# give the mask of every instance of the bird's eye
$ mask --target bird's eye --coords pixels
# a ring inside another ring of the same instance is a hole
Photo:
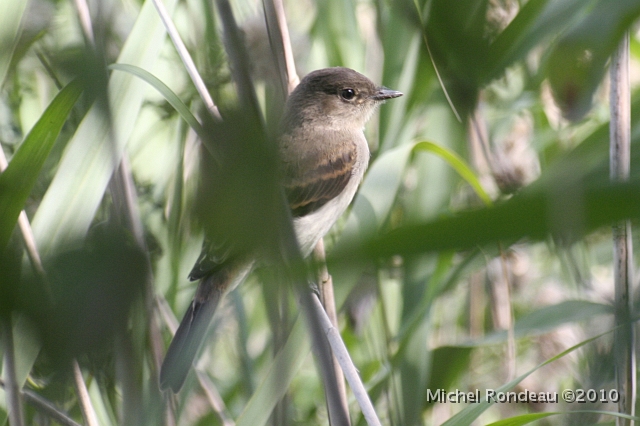
[[[355,96],[355,92],[354,90],[350,88],[342,89],[342,90],[340,94],[341,98],[348,101],[352,100]]]

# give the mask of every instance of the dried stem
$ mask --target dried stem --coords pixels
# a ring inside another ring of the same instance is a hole
[[[200,384],[204,391],[210,404],[218,415],[219,416],[223,426],[235,426],[235,422],[232,419],[228,411],[220,394],[215,386],[208,376],[200,371],[196,370],[196,375]]]
[[[507,330],[507,350],[506,381],[510,381],[514,379],[516,374],[516,349],[514,329],[513,310],[511,295],[511,287],[508,261],[504,250],[501,243],[499,244],[500,252],[500,261],[502,277],[502,287],[501,291],[504,292],[503,299],[504,306],[498,308],[504,311],[504,325]]]
[[[215,118],[220,118],[220,114],[216,106],[207,89],[205,84],[196,67],[169,14],[161,0],[152,0],[165,27],[180,57],[200,96],[208,109]]]
[[[28,257],[33,268],[40,277],[44,277],[45,275],[42,265],[41,259],[36,245],[35,238],[25,211],[21,210],[18,220],[18,223],[21,233],[27,252]],[[8,164],[4,151],[0,148],[0,172],[4,171],[7,168]],[[48,284],[46,286],[47,290],[49,290]]]
[[[327,269],[325,252],[323,240],[320,239],[313,252],[314,261],[318,263],[320,266],[317,272],[317,277],[320,293],[321,301],[328,317],[334,329],[339,330],[337,314],[337,310],[335,302],[332,278]],[[348,403],[344,375],[334,351],[333,356],[333,362],[334,372],[338,386],[339,394],[343,410],[348,413]]]
[[[322,328],[334,354],[343,371],[368,425],[373,426],[381,425],[371,401],[362,382],[338,330],[334,327],[321,304],[318,298],[314,294],[313,301],[316,316],[320,319]]]
[[[95,44],[95,40],[93,28],[91,21],[90,11],[86,0],[74,0],[74,2],[78,15],[82,29],[87,41],[93,46]]]
[[[281,79],[282,88],[284,92],[289,93],[298,85],[300,80],[297,74],[288,28],[284,8],[281,0],[263,0],[266,22],[270,40],[272,51],[275,57]]]
[[[632,281],[632,239],[630,221],[624,221],[613,225],[614,269],[614,277],[616,312],[615,318],[618,329],[615,334],[614,347],[617,385],[621,398],[618,405],[619,412],[634,416],[635,394],[635,359],[633,325],[631,321]],[[612,181],[625,181],[629,179],[630,167],[630,98],[629,75],[629,34],[626,33],[611,61],[610,72],[610,111],[611,115],[610,128],[610,177]],[[634,424],[630,420],[617,417],[616,421],[618,425]]]
[[[24,417],[20,387],[17,381],[16,372],[16,361],[15,356],[12,323],[9,319],[0,321],[2,342],[4,349],[4,365],[6,386],[5,387],[7,402],[9,421],[10,426],[24,426]]]
[[[306,317],[316,358],[319,364],[319,372],[324,383],[328,406],[333,415],[332,422],[336,426],[349,424],[348,414],[338,408],[342,405],[340,401],[338,387],[333,371],[332,357],[330,348],[320,325],[321,320],[315,311],[313,297],[310,293],[307,283],[306,271],[300,267],[304,263],[293,228],[290,215],[283,191],[281,209],[276,215],[281,221],[275,224],[280,231],[282,259],[291,275],[291,281],[299,291],[303,311]],[[263,120],[249,73],[249,60],[228,0],[218,0],[216,4],[223,24],[231,67],[234,71],[233,75],[238,89],[240,101],[244,108],[249,120]]]
[[[78,397],[79,403],[84,420],[87,426],[99,426],[96,414],[91,403],[87,388],[84,382],[80,368],[76,360],[72,360],[72,366],[74,379],[74,383]]]
[[[293,51],[288,30],[284,8],[281,0],[263,0],[265,15],[272,51],[275,56],[281,78],[282,91],[289,93],[298,85],[299,81],[293,56]],[[334,328],[337,329],[337,312],[333,292],[333,284],[325,263],[325,252],[322,238],[314,249],[313,255],[314,259],[318,264],[322,265],[318,271],[317,279],[319,283],[323,305]],[[328,408],[330,421],[337,425],[337,418],[350,425],[348,412],[348,402],[343,374],[334,351],[331,358],[333,366],[333,372],[337,386],[339,406],[333,406],[329,401],[333,399],[328,397]],[[356,370],[352,363],[351,367]]]

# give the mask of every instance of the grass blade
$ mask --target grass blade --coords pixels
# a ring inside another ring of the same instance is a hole
[[[126,72],[139,77],[148,83],[161,93],[164,98],[173,106],[180,115],[198,135],[202,136],[204,132],[199,122],[180,98],[165,84],[159,79],[149,72],[137,66],[126,64],[112,64],[108,68],[115,70]]]
[[[295,374],[300,368],[310,349],[309,340],[305,338],[307,328],[303,320],[299,318],[296,322],[285,345],[275,358],[268,372],[236,422],[236,426],[263,426],[269,419],[268,415],[286,392]]]
[[[6,247],[19,215],[31,191],[37,180],[39,174],[70,112],[84,89],[78,81],[73,81],[60,91],[31,130],[5,170],[0,176],[0,234],[0,251]]]
[[[121,73],[115,73],[110,77],[108,90],[112,113],[112,124],[115,140],[111,141],[109,125],[103,112],[95,105],[91,109],[66,147],[57,172],[35,215],[32,226],[36,240],[44,257],[52,248],[62,246],[84,235],[90,226],[112,174],[131,134],[143,101],[146,84],[133,76]],[[146,1],[117,61],[151,69],[158,57],[166,33],[151,2]],[[175,4],[175,0],[168,0],[166,6],[170,11]]]

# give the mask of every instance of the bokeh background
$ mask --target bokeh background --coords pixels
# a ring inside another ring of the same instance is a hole
[[[614,417],[584,410],[617,411],[617,405],[598,401],[584,404],[504,403],[478,409],[479,405],[430,401],[428,391],[497,389],[517,378],[512,391],[561,392],[564,388],[615,390],[613,354],[614,300],[611,223],[640,216],[637,95],[640,47],[634,23],[640,14],[639,1],[575,0],[297,0],[284,3],[299,75],[328,66],[348,66],[405,95],[383,105],[365,129],[372,152],[371,165],[353,207],[325,239],[343,337],[384,425],[488,424],[507,418],[513,424],[613,424]],[[304,333],[292,334],[297,350],[281,355],[288,369],[275,384],[263,385],[284,338],[278,328],[292,325],[298,314],[297,301],[286,286],[276,286],[270,268],[261,268],[224,300],[196,368],[177,398],[159,394],[156,372],[176,321],[184,313],[196,287],[186,279],[203,243],[202,224],[194,216],[201,154],[197,135],[148,78],[106,67],[115,62],[134,65],[156,76],[197,116],[203,105],[151,2],[109,0],[88,2],[94,38],[89,40],[79,18],[82,1],[0,0],[0,144],[11,166],[0,177],[0,304],[4,384],[7,380],[6,348],[15,345],[17,383],[27,391],[45,398],[77,422],[83,422],[72,372],[77,365],[100,425],[160,425],[265,424],[328,424],[322,384]],[[169,0],[165,3],[218,108],[230,111],[239,105],[216,5],[209,0]],[[629,185],[609,184],[609,59],[627,31],[630,35],[632,112],[632,159]],[[244,35],[259,103],[269,123],[277,113],[272,89],[277,81],[260,1],[236,0],[230,3]],[[25,209],[43,267],[28,259],[16,221],[19,210]],[[30,404],[25,404],[25,425],[66,424]],[[274,413],[263,408],[270,394],[288,390]],[[7,422],[7,394],[0,388],[0,423]],[[353,424],[365,424],[354,399],[349,399]]]

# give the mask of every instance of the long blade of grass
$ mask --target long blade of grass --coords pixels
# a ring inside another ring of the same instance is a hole
[[[546,194],[536,193],[532,191],[522,192],[511,199],[493,207],[463,212],[426,223],[403,226],[373,240],[366,250],[366,256],[371,257],[389,256],[399,254],[404,255],[454,249],[466,249],[486,245],[500,241],[516,241],[523,238],[538,240],[547,238],[550,234],[562,239],[576,239],[597,228],[619,220],[638,217],[640,213],[640,200],[636,197],[640,187],[640,180],[636,179],[626,183],[593,182],[584,188],[582,204],[568,205],[563,211],[552,211],[557,219],[567,226],[559,228],[549,217],[554,200]],[[558,193],[570,190],[571,186],[559,181],[556,186]],[[348,248],[350,254],[355,256],[358,246],[354,244]],[[336,253],[333,261],[346,253]],[[580,216],[581,221],[575,219]]]
[[[82,86],[78,81],[74,81],[61,90],[45,111],[29,133],[12,159],[7,168],[0,176],[0,230],[0,251],[6,247],[17,220],[45,162],[70,112],[83,90]]]
[[[162,95],[176,110],[192,129],[198,133],[201,137],[205,134],[200,123],[178,96],[165,84],[162,81],[146,70],[136,66],[128,64],[122,64],[121,63],[109,65],[110,69],[122,71],[138,76],[159,91]]]
[[[2,7],[2,13],[0,13],[0,88],[4,83],[11,61],[14,51],[19,39],[21,27],[22,18],[28,2],[23,0],[8,0],[3,2]]]
[[[517,319],[514,329],[515,337],[519,339],[540,335],[551,331],[566,324],[584,322],[599,316],[613,314],[613,306],[581,300],[569,300],[554,305],[546,306],[531,312]],[[465,346],[477,346],[497,344],[504,342],[507,337],[507,333],[504,329],[489,334],[478,340],[477,339],[471,340],[463,344]]]
[[[413,147],[413,152],[424,151],[430,152],[440,157],[448,163],[473,189],[486,206],[491,206],[493,203],[490,197],[484,190],[475,174],[462,158],[460,157],[454,152],[446,148],[429,141],[423,141],[418,143]]]
[[[58,247],[84,236],[102,199],[105,189],[131,134],[143,101],[146,84],[134,76],[123,73],[115,73],[110,77],[108,91],[112,111],[111,118],[116,140],[111,141],[108,121],[102,111],[95,104],[87,114],[65,149],[56,174],[36,213],[32,224],[36,240],[43,256],[50,252],[52,248]],[[166,33],[151,2],[146,1],[118,59],[118,63],[126,63],[140,67],[151,68],[157,59]],[[171,10],[175,4],[175,0],[168,0],[165,6]]]
[[[424,141],[413,144],[406,144],[387,150],[373,163],[357,195],[335,251],[339,251],[359,240],[375,234],[386,221],[393,206],[407,165],[412,157],[418,152],[430,152],[444,159],[463,179],[469,183],[486,205],[492,205],[492,200],[484,190],[476,176],[469,166],[455,153],[432,142]],[[345,294],[345,286],[336,290],[341,292],[337,296],[338,303],[342,301]]]
[[[597,339],[614,331],[613,329],[585,340],[573,346],[553,357],[539,364],[530,370],[495,390],[497,393],[501,392],[505,392],[511,389],[527,377],[539,369],[590,343]],[[446,421],[442,426],[464,426],[469,425],[474,421],[487,409],[494,403],[485,399],[479,403],[470,405]]]
[[[305,338],[307,328],[302,319],[298,318],[285,344],[273,361],[266,375],[247,404],[236,422],[236,426],[263,426],[269,419],[269,415],[277,403],[285,394],[294,376],[301,366],[310,350],[309,339]]]
[[[522,426],[547,417],[561,415],[567,415],[585,413],[607,415],[630,420],[640,420],[639,418],[619,413],[599,410],[575,410],[577,411],[563,412],[554,412],[532,413],[516,416],[489,424],[486,426]]]

